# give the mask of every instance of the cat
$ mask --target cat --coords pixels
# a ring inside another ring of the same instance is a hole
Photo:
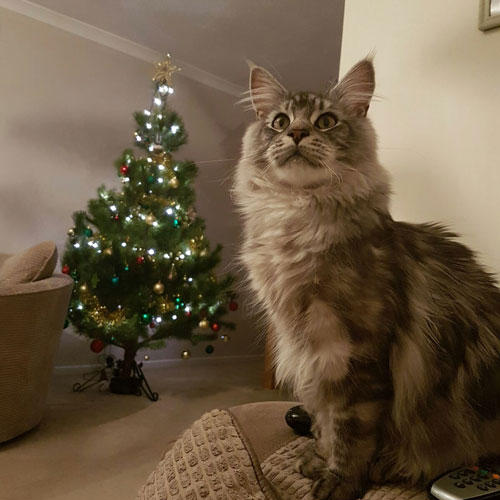
[[[391,191],[389,175],[378,161],[375,131],[367,114],[375,87],[374,63],[366,58],[354,66],[341,81],[322,94],[287,91],[266,69],[254,65],[250,73],[250,99],[257,117],[244,134],[241,157],[235,172],[233,196],[243,220],[242,264],[247,269],[251,291],[269,322],[278,383],[290,385],[313,419],[311,446],[298,462],[299,471],[313,480],[313,493],[317,499],[353,500],[362,496],[370,482],[403,480],[416,485],[459,465],[476,463],[480,457],[500,454],[500,292],[491,273],[485,272],[470,249],[455,240],[458,236],[439,224],[413,224],[392,220],[389,209]]]

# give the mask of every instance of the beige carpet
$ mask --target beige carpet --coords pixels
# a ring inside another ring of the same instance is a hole
[[[36,499],[41,500],[133,500],[138,489],[146,480],[170,443],[175,440],[181,431],[208,409],[229,407],[247,402],[290,399],[287,393],[262,389],[263,359],[250,357],[235,359],[206,358],[172,362],[166,365],[146,365],[144,369],[153,389],[160,393],[160,401],[152,403],[144,397],[114,395],[108,392],[101,393],[94,387],[83,393],[72,393],[72,383],[79,380],[81,371],[72,369],[58,370],[54,377],[45,417],[38,428],[15,440],[0,446],[0,500]]]

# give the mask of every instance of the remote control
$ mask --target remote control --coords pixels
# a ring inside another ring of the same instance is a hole
[[[500,499],[500,465],[481,464],[479,465],[458,468],[448,472],[431,482],[428,488],[429,497],[433,500],[462,500],[475,499],[479,500],[488,499]]]

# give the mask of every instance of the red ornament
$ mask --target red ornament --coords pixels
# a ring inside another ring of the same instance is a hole
[[[117,214],[115,214],[113,218],[115,219],[113,220],[117,220],[115,221],[119,220],[119,215]]]
[[[64,265],[62,268],[62,273],[67,274],[69,274],[70,270],[70,267],[68,265]]]
[[[125,175],[128,174],[129,170],[129,167],[126,165],[122,165],[120,168],[120,170],[121,174]]]
[[[96,339],[92,341],[90,345],[90,349],[95,353],[99,353],[104,349],[105,345],[102,340]]]
[[[153,322],[151,322],[149,326],[151,327],[149,328],[155,328],[156,326],[157,325]]]
[[[192,314],[191,311],[186,311],[185,315],[188,317],[191,317]]]
[[[220,324],[214,322],[214,323],[211,324],[211,328],[214,332],[218,332],[219,331],[221,327]]]
[[[138,256],[136,260],[138,264],[140,264],[144,263],[145,259],[145,257],[143,256]]]
[[[229,304],[229,309],[232,311],[236,311],[238,308],[238,303],[235,301],[231,301]]]

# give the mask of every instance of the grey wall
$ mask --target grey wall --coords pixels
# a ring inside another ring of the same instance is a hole
[[[97,186],[120,187],[112,164],[123,150],[133,144],[134,122],[131,113],[149,106],[152,93],[151,77],[153,72],[151,64],[34,19],[0,8],[0,102],[2,117],[0,124],[0,228],[3,236],[0,252],[16,252],[44,240],[55,240],[62,254],[68,228],[72,225],[71,215],[75,210],[84,209],[89,198],[95,197]],[[197,47],[219,51],[226,64],[220,68],[225,78],[242,85],[247,78],[244,57],[249,57],[276,70],[293,89],[303,84],[318,90],[337,74],[340,46],[341,2],[330,3],[322,1],[322,10],[309,10],[310,17],[303,15],[291,35],[279,21],[281,9],[262,7],[257,18],[243,18],[246,7],[231,10],[234,22],[255,23],[254,30],[246,26],[234,47],[235,34],[229,31],[227,44],[213,44],[214,27],[220,23],[233,24],[221,10],[220,18],[210,18],[196,32]],[[212,243],[222,242],[224,249],[220,272],[231,268],[238,245],[240,225],[229,196],[230,174],[238,158],[241,136],[252,115],[235,106],[237,98],[185,77],[182,72],[175,77],[175,93],[170,99],[170,105],[182,116],[189,134],[189,142],[175,157],[195,160],[200,168],[196,184],[198,213],[207,221],[207,235]],[[217,342],[214,357],[262,353],[263,348],[257,320],[245,314],[243,295],[239,300],[240,309],[230,317],[238,324],[230,343]],[[66,330],[63,335],[56,361],[57,365],[79,365],[96,363],[96,357],[89,349],[89,341]],[[169,341],[166,350],[145,353],[153,359],[178,358],[182,349],[189,348],[194,356],[205,356],[203,344],[192,347],[189,343]],[[150,20],[139,17],[130,36],[147,33]],[[302,0],[296,3],[285,3],[300,14],[306,5]],[[325,16],[332,16],[332,30],[325,30]],[[166,24],[173,22],[168,12],[162,12]],[[131,19],[130,12],[116,10],[117,14]],[[240,65],[233,73],[229,70],[237,59]],[[203,62],[199,53],[192,52],[194,59]],[[196,20],[187,12],[184,17],[189,22]],[[93,7],[100,13],[101,4],[93,2]],[[183,57],[187,61],[191,52],[184,52]],[[271,42],[263,43],[264,34]],[[311,22],[320,17],[321,23]],[[67,7],[76,3],[63,3]]]
[[[84,208],[88,199],[95,196],[97,185],[120,186],[112,163],[133,141],[134,124],[131,112],[150,106],[152,65],[47,25],[0,8],[0,58],[2,66],[0,93],[2,116],[0,123],[0,228],[2,232],[1,252],[15,252],[44,240],[54,240],[62,253],[73,211]],[[237,157],[244,120],[250,117],[234,107],[236,98],[197,83],[179,74],[175,80],[176,90],[169,103],[184,119],[189,135],[189,143],[179,153],[178,157],[197,160],[200,172],[196,185],[199,213],[207,220],[209,240],[225,245],[221,272],[232,260],[239,230],[237,217],[233,214],[226,180]],[[243,320],[240,311],[232,315],[239,326],[229,344],[217,343],[214,355],[235,355],[261,352],[261,348],[253,343],[257,332],[251,320]],[[88,340],[65,331],[55,363],[62,365],[94,363],[96,357],[88,348]],[[151,359],[176,358],[187,344],[173,342],[164,350],[150,353]],[[202,345],[191,348],[193,356],[204,353]]]

